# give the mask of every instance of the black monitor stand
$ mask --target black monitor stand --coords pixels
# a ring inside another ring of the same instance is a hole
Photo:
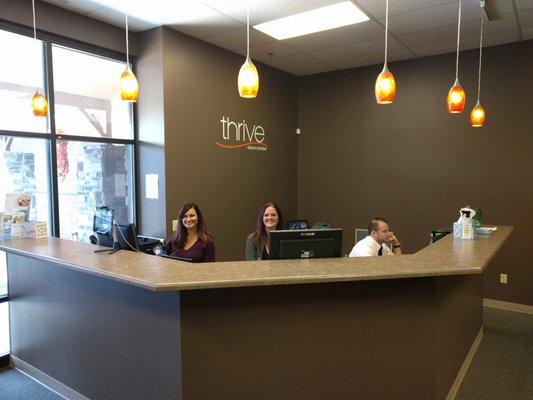
[[[108,249],[94,250],[95,253],[106,252],[108,252],[108,254],[113,254],[120,250],[121,249],[120,245],[118,241],[115,224],[113,222],[112,228],[113,246],[111,250]]]

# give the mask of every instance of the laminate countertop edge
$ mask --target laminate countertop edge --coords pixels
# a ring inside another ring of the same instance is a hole
[[[323,283],[430,277],[475,274],[481,274],[512,232],[513,227],[501,226],[491,235],[477,237],[469,241],[461,241],[449,235],[413,254],[396,257],[335,258],[325,259],[252,261],[236,261],[193,264],[127,251],[120,251],[112,255],[105,253],[93,253],[97,246],[57,238],[29,239],[16,238],[0,241],[0,250],[38,260],[56,263],[67,268],[154,291],[198,290],[237,287]]]

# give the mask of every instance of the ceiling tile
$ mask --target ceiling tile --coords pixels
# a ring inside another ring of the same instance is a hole
[[[411,49],[419,56],[426,56],[449,53],[455,53],[456,49],[456,41],[450,41],[442,43],[426,46],[416,47]],[[514,42],[519,40],[517,31],[507,31],[488,35],[484,35],[484,47],[488,47],[507,43]],[[478,48],[479,44],[479,38],[469,38],[461,42],[461,50],[464,50]]]
[[[389,51],[388,57],[388,61],[391,62],[399,61],[409,59],[415,58],[415,56],[410,50],[406,49],[399,49],[397,50]]]
[[[125,25],[125,16],[124,12],[103,7],[101,7],[86,14],[88,17],[100,20],[123,28]],[[138,32],[158,26],[160,24],[155,24],[152,22],[147,22],[131,16],[129,16],[128,21],[129,29],[134,32]]]
[[[299,54],[294,54],[276,58],[274,58],[268,63],[277,68],[285,69],[284,68],[300,67],[305,65],[314,64],[318,63],[319,61],[307,55],[302,53],[297,53]]]
[[[55,5],[59,7],[74,11],[80,14],[84,14],[92,11],[103,6],[100,4],[93,3],[89,1],[85,0],[45,0],[45,2]]]
[[[440,54],[451,53],[456,51],[456,43],[451,41],[446,41],[448,42],[443,42],[436,44],[427,45],[414,47],[410,49],[418,55],[418,56],[422,57]]]
[[[524,28],[533,27],[533,8],[529,8],[531,9],[524,10],[520,10],[518,13],[519,21],[522,28]]]
[[[240,22],[232,18],[228,17],[213,10],[209,9],[205,14],[197,18],[193,18],[175,23],[171,23],[167,24],[170,28],[201,39],[210,36],[236,30],[245,26]]]
[[[372,65],[383,64],[383,55],[379,55],[375,55],[363,56],[359,57],[345,58],[346,59],[333,60],[327,63],[338,68],[342,68],[342,69],[359,67],[363,66]],[[376,70],[380,69],[377,66]]]
[[[341,46],[309,52],[308,54],[322,61],[327,62],[331,60],[353,57],[380,54],[384,54],[384,38],[381,38],[345,46]],[[394,38],[389,38],[388,45],[389,52],[395,50],[404,49],[403,45]]]
[[[493,46],[505,44],[520,41],[519,36],[517,31],[508,31],[487,35],[486,38],[484,36],[483,43],[484,47],[488,47]]]
[[[446,25],[457,24],[458,12],[458,1],[437,6],[423,9],[395,16],[389,17],[389,29],[392,34],[397,35],[409,32],[424,30]],[[462,23],[471,19],[475,19],[480,17],[481,13],[478,2],[471,2],[463,3],[461,19]],[[379,21],[384,23],[384,19]]]
[[[531,28],[523,28],[522,31],[522,36],[524,40],[528,40],[533,39],[533,27],[529,27]]]
[[[490,34],[495,33],[512,30],[516,30],[516,23],[513,11],[508,13],[500,14],[494,17],[493,20],[489,21],[485,18],[484,23],[484,33]],[[474,20],[464,21],[461,25],[461,35],[465,34],[465,37],[470,36],[479,36],[480,26],[480,19],[472,19]],[[455,30],[457,27],[455,24]]]
[[[447,25],[434,28],[397,35],[397,38],[408,47],[418,47],[433,44],[437,44],[446,41],[456,40],[457,30],[457,23]],[[487,34],[512,30],[516,29],[514,14],[508,13],[502,15],[490,22],[485,19],[484,26],[484,33]],[[480,18],[474,20],[466,21],[461,24],[461,40],[474,37],[479,38],[480,30]]]
[[[425,8],[429,8],[451,2],[452,0],[403,0],[399,1],[395,1],[389,2],[389,16],[407,13],[413,11]],[[355,3],[359,4],[362,8],[367,11],[375,18],[385,18],[385,1],[367,0],[355,0]]]
[[[202,38],[202,40],[209,42],[221,47],[234,51],[238,51],[246,48],[246,29],[244,26],[243,28],[232,31],[210,36]],[[254,29],[250,29],[250,41],[251,45],[258,45],[274,41],[275,39],[261,32]]]
[[[315,50],[324,49],[356,43],[384,37],[384,28],[374,21],[365,21],[365,22],[311,34],[290,39],[284,40],[285,43],[304,52],[310,52]]]
[[[487,5],[488,4],[490,12],[491,12],[493,16],[496,16],[502,14],[508,13],[512,13],[513,9],[512,4],[510,0],[486,0]]]
[[[529,0],[515,0],[516,5],[518,10],[522,10],[529,9],[533,8],[533,1]]]
[[[209,6],[225,15],[229,16],[239,21],[246,22],[246,10],[248,4],[250,9],[250,23],[253,25],[292,15],[317,8],[340,2],[341,0],[265,0],[199,0],[204,4]]]
[[[250,51],[252,58],[267,63],[274,58],[281,57],[294,54],[299,53],[299,51],[287,45],[280,41],[274,41],[256,46],[251,46]],[[244,48],[244,55],[246,50]]]
[[[314,64],[310,64],[298,67],[293,67],[285,68],[284,70],[292,74],[299,76],[309,75],[314,74],[326,72],[334,70],[338,68],[322,63],[318,63]]]

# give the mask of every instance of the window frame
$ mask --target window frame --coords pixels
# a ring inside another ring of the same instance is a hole
[[[37,39],[43,42],[43,58],[44,88],[49,104],[48,124],[49,133],[14,131],[0,129],[0,136],[9,136],[25,138],[36,138],[48,140],[48,148],[47,155],[49,171],[50,211],[49,217],[51,234],[55,237],[60,237],[58,176],[57,171],[57,140],[65,140],[77,142],[124,144],[133,146],[132,163],[133,172],[132,179],[133,223],[137,224],[139,212],[139,203],[138,194],[139,180],[137,104],[132,102],[132,109],[133,139],[118,139],[99,137],[60,134],[56,134],[52,47],[56,45],[83,52],[91,55],[125,63],[126,54],[70,38],[37,30]],[[0,20],[0,30],[26,36],[33,37],[33,29],[14,23]],[[136,73],[136,58],[130,55],[130,63],[132,70]]]

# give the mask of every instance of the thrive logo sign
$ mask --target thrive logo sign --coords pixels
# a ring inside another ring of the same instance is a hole
[[[215,141],[215,144],[220,147],[226,149],[242,149],[264,151],[268,150],[268,145],[264,142],[266,135],[264,128],[259,125],[253,125],[251,128],[244,119],[242,122],[235,122],[230,120],[229,117],[223,117],[220,121],[222,125],[222,140]]]

